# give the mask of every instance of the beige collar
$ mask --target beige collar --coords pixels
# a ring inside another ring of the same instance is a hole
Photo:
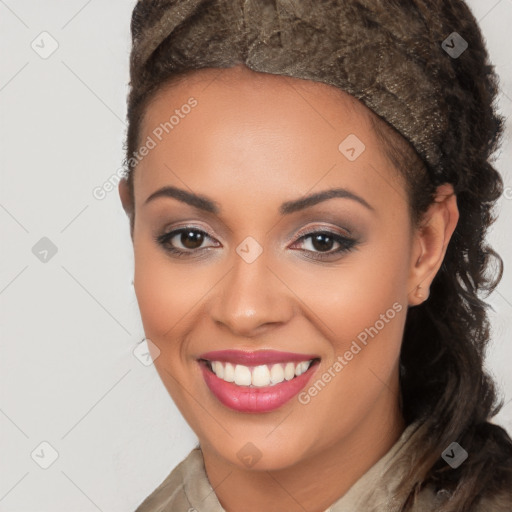
[[[421,433],[421,425],[414,423],[406,428],[397,441],[384,456],[375,463],[344,495],[328,508],[325,512],[352,512],[356,511],[375,512],[398,512],[402,509],[403,499],[394,498],[396,488],[412,465],[412,461],[414,457],[415,441]],[[136,512],[156,512],[180,510],[194,510],[194,512],[226,512],[222,507],[206,475],[202,453],[199,447],[195,447],[189,454],[171,473],[153,493],[137,508]],[[415,511],[421,512],[434,510],[447,496],[443,493],[436,494],[432,489],[427,488],[420,495]]]

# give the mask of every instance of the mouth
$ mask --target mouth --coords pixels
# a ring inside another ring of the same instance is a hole
[[[301,391],[309,381],[320,361],[320,357],[312,355],[267,351],[250,352],[234,350],[227,350],[202,354],[197,360],[200,366],[206,384],[215,397],[224,405],[239,412],[254,412],[258,413],[272,411],[282,406]]]

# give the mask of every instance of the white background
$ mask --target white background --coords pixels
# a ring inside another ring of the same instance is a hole
[[[119,170],[122,164],[130,39],[129,25],[134,0],[78,0],[58,1],[0,0],[0,172],[1,267],[0,272],[1,340],[0,373],[0,511],[17,512],[99,511],[108,512],[132,511],[188,453],[197,441],[165,390],[153,366],[145,366],[131,353],[144,335],[132,286],[133,255],[126,216],[121,207],[116,189],[100,201],[91,192]],[[512,71],[509,39],[512,22],[512,0],[473,0],[469,2],[480,22],[493,60],[501,77],[500,108],[507,118],[507,133],[497,164],[508,188],[499,205],[500,217],[489,239],[505,261],[506,270],[499,288],[490,298],[494,338],[487,363],[502,389],[506,405],[494,421],[512,431],[512,375],[510,371],[512,312],[512,242],[509,230],[512,213],[511,139],[512,127]],[[43,236],[49,238],[59,251],[45,264],[31,250]],[[40,51],[52,49],[50,36],[39,36],[45,30],[60,46],[45,60],[31,46],[34,40]],[[45,440],[58,452],[58,459],[47,469],[42,469],[31,456],[42,463],[50,461],[51,449],[39,446]]]

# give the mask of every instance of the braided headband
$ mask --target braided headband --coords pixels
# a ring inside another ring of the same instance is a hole
[[[228,67],[240,62],[255,71],[283,75],[322,82],[340,88],[357,98],[405,137],[424,161],[434,183],[438,184],[457,175],[452,169],[463,168],[468,175],[477,172],[478,160],[489,148],[478,147],[484,137],[472,136],[478,128],[478,112],[487,109],[495,93],[493,69],[487,62],[487,54],[478,25],[467,5],[460,0],[139,0],[133,11],[131,27],[133,42],[130,64],[132,95],[141,93],[149,86],[148,79],[152,56],[165,45],[167,49],[165,66],[169,75],[200,67]]]

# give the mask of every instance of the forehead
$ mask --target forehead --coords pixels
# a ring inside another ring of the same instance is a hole
[[[162,85],[152,97],[146,109],[141,130],[147,130],[159,122],[172,107],[180,104],[192,95],[201,101],[201,110],[214,108],[217,103],[228,100],[229,106],[235,108],[243,102],[251,102],[255,108],[252,115],[261,110],[259,106],[276,108],[280,110],[289,109],[287,114],[292,114],[295,109],[302,113],[308,105],[310,115],[314,113],[332,129],[342,128],[349,118],[354,122],[366,123],[369,127],[370,116],[376,116],[363,103],[341,89],[319,82],[275,74],[255,72],[242,65],[229,68],[207,68],[185,73]]]
[[[361,189],[378,185],[379,181],[391,179],[389,166],[370,123],[371,111],[359,101],[343,91],[322,83],[282,76],[254,72],[244,67],[225,69],[207,69],[194,72],[184,79],[162,88],[147,106],[139,138],[142,145],[152,139],[152,148],[139,164],[136,175],[140,195],[148,196],[155,187],[173,183],[203,191],[213,184],[219,192],[229,190],[248,195],[261,190],[265,196],[296,197],[316,187],[322,189],[332,185],[354,185]]]

